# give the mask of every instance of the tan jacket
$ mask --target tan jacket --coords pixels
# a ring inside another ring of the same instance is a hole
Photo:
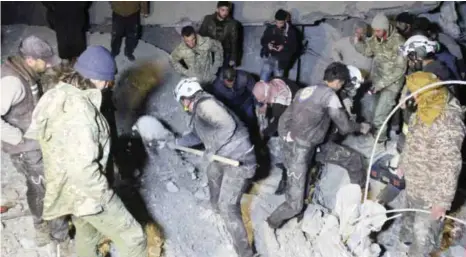
[[[126,17],[139,11],[141,11],[141,14],[146,15],[148,14],[148,2],[146,1],[112,1],[111,3],[112,11],[122,16]]]

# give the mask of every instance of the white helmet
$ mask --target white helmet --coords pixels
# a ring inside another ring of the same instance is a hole
[[[199,83],[195,77],[191,77],[193,78],[187,78],[183,79],[179,82],[175,88],[174,93],[177,102],[181,102],[180,101],[182,97],[186,97],[188,98],[192,96],[196,93],[203,90]]]
[[[409,38],[400,49],[404,57],[406,57],[411,53],[416,52],[417,56],[421,58],[425,57],[428,53],[435,53],[438,47],[438,45],[436,41],[432,41],[427,38],[426,36],[420,35],[416,35]]]
[[[359,88],[362,83],[364,83],[364,79],[360,70],[356,67],[351,65],[347,65],[350,75],[350,81],[353,86],[357,89]]]

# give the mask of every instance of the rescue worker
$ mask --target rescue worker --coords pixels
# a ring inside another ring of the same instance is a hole
[[[205,146],[203,161],[208,163],[207,170],[208,185],[210,194],[210,200],[214,208],[218,211],[225,221],[228,230],[232,236],[234,249],[240,257],[253,257],[253,251],[248,242],[247,234],[242,220],[240,206],[241,197],[250,183],[249,179],[254,176],[256,163],[254,148],[251,144],[247,128],[242,123],[237,116],[211,95],[203,91],[196,78],[187,78],[180,81],[176,87],[174,93],[177,101],[182,105],[183,109],[191,115],[191,123],[192,133],[184,137],[191,137],[195,134]],[[235,167],[213,161],[211,156],[215,154],[240,161],[241,166]],[[177,143],[183,142],[182,137]]]
[[[223,49],[221,43],[218,41],[207,37],[203,37],[197,34],[192,26],[187,26],[182,28],[182,32],[183,42],[174,49],[170,56],[170,61],[175,70],[182,75],[188,77],[194,77],[198,78],[201,85],[205,87],[210,84],[215,80],[218,69],[222,67],[223,59]],[[214,59],[212,62],[212,52],[214,55]],[[186,67],[179,62],[183,61]]]
[[[112,25],[111,52],[114,57],[119,55],[123,36],[125,39],[125,56],[131,61],[136,60],[133,54],[139,40],[140,24],[140,16],[143,15],[146,19],[148,16],[148,1],[111,1],[112,15]]]
[[[360,87],[363,82],[364,84],[364,79],[362,74],[360,70],[354,66],[350,65],[346,65],[349,72],[349,79],[344,85],[339,95],[345,109],[352,120],[356,120],[356,114],[353,113],[354,99],[357,93],[357,91]]]
[[[457,99],[450,94],[446,87],[441,86],[425,91],[414,97],[417,105],[416,113],[411,117],[406,141],[397,173],[400,178],[404,176],[406,186],[407,208],[415,208],[432,211],[430,216],[423,213],[414,213],[410,212],[403,215],[400,236],[401,242],[410,243],[408,253],[409,257],[421,257],[428,256],[438,245],[443,225],[439,220],[450,208],[455,195],[462,164],[461,148],[465,133],[465,127],[463,122],[464,110],[460,107]],[[408,90],[413,92],[432,83],[440,81],[433,73],[419,71],[407,76],[407,83]]]
[[[16,170],[25,176],[27,188],[26,196],[29,209],[33,217],[33,222],[35,229],[35,242],[37,246],[44,246],[52,241],[61,242],[68,238],[68,224],[65,218],[58,218],[51,220],[48,225],[42,218],[43,202],[45,191],[42,155],[38,141],[23,137],[31,122],[31,117],[35,106],[39,100],[41,91],[38,85],[39,74],[43,73],[46,69],[59,63],[59,58],[54,54],[51,46],[43,40],[35,36],[29,36],[20,43],[18,55],[10,57],[2,64],[1,73],[1,127],[2,149],[3,153],[8,154]]]
[[[267,26],[261,39],[261,43],[262,47],[260,55],[263,60],[263,65],[260,74],[260,80],[269,81],[272,74],[277,77],[283,77],[291,65],[292,60],[297,50],[298,42],[297,32],[293,25],[286,21],[289,15],[289,13],[281,9],[275,13],[275,24]]]
[[[280,78],[274,78],[269,82],[259,81],[254,85],[253,92],[257,104],[256,109],[256,114],[258,118],[262,136],[267,138],[275,136],[278,131],[278,125],[279,119],[291,103],[294,97],[300,88],[297,84],[291,81]]]
[[[132,216],[125,207],[121,200],[109,186],[105,176],[107,160],[109,155],[110,143],[109,126],[103,115],[99,111],[102,99],[101,90],[105,89],[114,79],[116,67],[114,60],[109,51],[101,46],[89,46],[78,59],[73,69],[67,65],[57,72],[58,83],[46,92],[37,105],[33,113],[31,125],[25,136],[39,141],[43,154],[45,169],[46,192],[44,200],[43,219],[48,220],[67,215],[73,215],[73,222],[76,228],[76,249],[78,257],[97,257],[97,246],[104,236],[110,238],[116,246],[120,256],[131,257],[147,257],[146,238],[141,226]]]
[[[91,2],[83,1],[43,1],[42,3],[49,9],[50,21],[52,22],[56,35],[59,58],[74,62],[79,55],[86,49],[86,25],[88,21],[88,12]]]
[[[325,70],[322,84],[307,87],[298,91],[291,104],[282,115],[279,120],[278,129],[279,136],[283,139],[283,145],[282,149],[284,157],[284,164],[287,170],[288,177],[286,183],[285,195],[286,201],[277,208],[267,219],[268,224],[273,228],[278,228],[285,222],[300,213],[303,207],[307,177],[310,166],[316,147],[324,142],[330,126],[333,120],[341,135],[357,132],[365,134],[370,130],[370,125],[366,123],[359,124],[349,120],[336,93],[349,79],[349,72],[346,66],[341,63],[332,63]]]
[[[427,36],[430,40],[439,42],[440,48],[437,52],[437,58],[446,64],[458,79],[465,78],[466,67],[463,55],[461,48],[454,38],[444,33],[442,33],[436,24],[432,23],[425,17],[418,17],[415,21],[414,27],[416,31],[412,35],[422,35]]]
[[[375,137],[381,128],[383,123],[395,105],[397,97],[403,85],[405,70],[406,72],[406,60],[399,53],[399,48],[404,42],[403,38],[389,22],[387,18],[383,13],[379,13],[374,18],[371,24],[375,34],[370,38],[365,41],[360,34],[356,34],[354,38],[355,47],[357,51],[368,57],[373,57],[373,69],[371,75],[373,86],[372,90],[376,95],[376,106],[374,112],[374,118],[372,124],[374,128],[373,135]],[[384,128],[378,143],[384,143],[388,140],[387,133],[387,128]]]
[[[256,123],[255,108],[254,98],[252,92],[255,82],[254,78],[248,73],[246,71],[238,70],[232,67],[227,68],[222,70],[220,74],[213,84],[212,94],[229,108],[245,123],[249,126]]]
[[[332,48],[332,57],[333,61],[343,63],[347,65],[352,65],[358,68],[367,72],[370,72],[372,67],[372,59],[365,56],[360,53],[356,50],[354,46],[354,42],[351,36],[341,38],[335,43]],[[354,33],[361,37],[367,34],[368,25],[363,21],[358,20],[353,27],[353,33]]]
[[[215,14],[206,15],[199,30],[199,35],[217,40],[221,42],[224,50],[223,60],[223,67],[232,66],[236,66],[240,61],[241,56],[239,52],[241,44],[239,34],[239,22],[231,17],[231,13],[232,3],[227,1],[219,1],[217,4],[217,8]]]

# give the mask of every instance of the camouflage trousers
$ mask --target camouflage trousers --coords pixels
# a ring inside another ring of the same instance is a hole
[[[378,133],[382,126],[385,120],[393,109],[396,103],[396,99],[398,95],[398,93],[387,90],[383,90],[378,92],[376,96],[376,101],[373,119],[373,125],[377,132]],[[386,125],[378,141],[383,141],[387,140],[387,127]]]
[[[208,165],[207,172],[208,184],[211,204],[214,208],[222,217],[233,240],[233,245],[235,250],[240,257],[252,257],[254,253],[251,246],[249,245],[247,233],[241,215],[241,198],[251,181],[247,178],[242,178],[237,175],[239,167],[231,167],[214,162],[213,162]]]
[[[315,147],[303,147],[299,146],[295,143],[283,143],[284,164],[287,170],[287,174],[285,190],[285,195],[286,201],[279,206],[268,218],[268,222],[271,227],[276,228],[280,227],[283,223],[299,214],[302,210],[304,205],[304,200],[306,193],[308,174],[311,161],[315,151]]]
[[[423,257],[427,256],[438,247],[440,246],[443,226],[442,222],[432,219],[429,214],[413,212],[407,212],[401,217],[400,241],[410,243],[408,255],[410,257]],[[413,198],[407,195],[406,198],[406,208],[428,209],[431,206],[427,206],[422,200]]]
[[[147,257],[147,243],[146,236],[141,226],[128,211],[119,197],[115,193],[106,205],[103,206],[104,210],[97,214],[78,217],[73,216],[73,222],[76,228],[76,249],[78,257],[94,257],[98,256],[98,245],[105,236],[113,242],[117,250],[120,257]]]
[[[43,206],[43,202],[45,194],[45,184],[42,155],[41,150],[37,150],[10,155],[11,160],[17,171],[24,175],[26,179],[27,189],[26,193],[28,206],[33,217],[34,226],[37,232],[41,234],[48,235],[53,240],[61,242],[65,240],[68,236],[69,230],[67,218],[59,218],[49,221],[44,221],[42,218]]]

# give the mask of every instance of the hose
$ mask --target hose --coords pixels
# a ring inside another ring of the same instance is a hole
[[[385,127],[390,119],[394,114],[401,106],[403,104],[408,100],[421,93],[429,89],[443,85],[448,85],[452,84],[461,85],[466,85],[466,81],[456,80],[448,80],[450,81],[445,81],[432,83],[424,87],[417,90],[406,97],[401,101],[398,104],[391,112],[385,120],[379,130],[374,142],[370,159],[367,171],[366,177],[366,181],[364,193],[364,203],[368,197],[368,191],[370,179],[371,168],[373,164],[376,147],[379,139]]]
[[[374,218],[375,216],[382,215],[390,213],[407,212],[418,212],[423,213],[430,214],[430,211],[425,210],[421,209],[407,208],[405,209],[396,209],[390,210],[383,212],[373,214],[369,216],[360,217],[353,222],[353,224],[354,224],[364,219],[369,218]],[[461,220],[457,218],[451,216],[445,215],[445,218],[450,219],[461,224],[466,225],[466,221]],[[393,218],[395,217],[392,217],[386,220],[386,221]],[[399,215],[394,215],[397,217],[399,217]]]

